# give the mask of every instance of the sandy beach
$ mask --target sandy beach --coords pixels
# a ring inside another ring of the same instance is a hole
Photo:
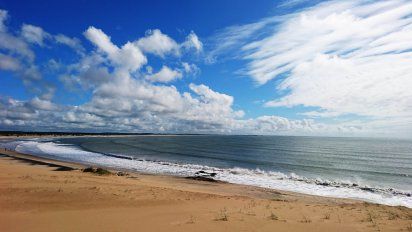
[[[130,231],[155,232],[364,232],[412,232],[412,0],[369,0],[181,1],[160,0],[122,1],[70,1],[0,0],[0,232],[126,232]]]
[[[0,163],[0,231],[412,231],[412,210],[404,207],[394,207],[344,199],[335,199],[283,192],[254,187],[215,182],[200,181],[176,177],[129,173],[118,176],[115,171],[109,175],[100,175],[82,172],[82,165],[42,159],[9,151],[2,151]]]

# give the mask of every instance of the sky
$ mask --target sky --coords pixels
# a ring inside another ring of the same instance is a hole
[[[412,138],[412,2],[399,0],[377,1],[315,1],[301,0],[279,1],[216,1],[40,1],[0,0],[0,130],[51,131],[244,134],[395,137]]]

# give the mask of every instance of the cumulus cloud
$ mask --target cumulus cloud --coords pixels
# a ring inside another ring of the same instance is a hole
[[[42,46],[44,45],[43,41],[51,35],[46,32],[40,27],[28,24],[23,24],[22,28],[21,29],[21,34],[24,39],[31,43],[33,43]]]
[[[288,131],[288,132],[292,131],[309,132],[314,130],[316,131],[322,129],[322,125],[317,124],[312,120],[290,120],[286,118],[277,116],[260,116],[253,120],[247,121],[247,127],[252,131],[258,131],[262,133],[271,133],[274,131]]]
[[[47,111],[55,110],[57,107],[56,105],[49,100],[39,99],[41,98],[36,97],[34,98],[28,102],[29,105],[35,109]]]
[[[0,22],[1,26],[0,31],[0,49],[3,53],[0,53],[0,70],[10,71],[23,80],[24,85],[30,85],[33,81],[37,81],[43,78],[42,77],[36,65],[34,64],[35,54],[31,49],[28,43],[22,38],[14,33],[9,31],[5,22],[8,17],[7,11],[0,10]]]
[[[146,66],[147,74],[143,75],[140,69],[146,64],[147,60],[137,42],[129,42],[120,47],[114,44],[108,35],[98,28],[90,27],[83,34],[97,49],[84,54],[77,63],[68,66],[68,72],[60,76],[60,80],[70,89],[79,88],[83,91],[92,91],[91,100],[77,106],[64,106],[53,103],[51,99],[54,89],[50,89],[49,93],[24,101],[19,101],[9,98],[2,98],[0,102],[3,110],[0,115],[2,128],[43,128],[62,129],[66,128],[82,130],[142,131],[149,132],[233,133],[237,132],[246,133],[275,133],[294,126],[283,126],[283,124],[294,125],[299,123],[285,120],[243,119],[244,111],[234,109],[234,98],[229,95],[215,91],[206,85],[190,83],[188,92],[180,92],[175,86],[166,84],[187,74],[193,75],[199,72],[199,68],[194,64],[182,61],[174,68],[165,65],[157,72],[153,74],[151,66]],[[28,79],[37,80],[39,72],[35,65],[27,70]],[[189,45],[184,49],[201,49],[196,43]],[[145,52],[153,52],[146,49]]]
[[[110,55],[112,55],[118,52],[119,48],[111,42],[111,38],[105,34],[102,30],[91,26],[84,32],[84,36],[94,44],[97,48],[106,53]]]
[[[222,105],[231,106],[233,102],[233,97],[228,95],[219,93],[212,90],[207,86],[203,85],[198,85],[190,84],[189,87],[192,91],[201,97],[204,102],[215,102],[218,104]]]
[[[135,42],[136,45],[145,52],[154,54],[163,57],[168,54],[173,53],[177,55],[179,54],[179,45],[171,38],[167,35],[163,34],[160,30],[156,29],[154,30],[148,30],[145,37],[141,38]]]
[[[157,29],[153,30],[147,30],[145,37],[138,39],[135,43],[140,49],[146,53],[151,53],[163,58],[169,54],[173,54],[176,56],[180,56],[182,51],[193,51],[197,53],[201,52],[203,48],[203,44],[195,33],[192,31],[180,45],[174,40],[167,35],[163,34],[160,30]]]
[[[29,45],[23,40],[22,39],[11,34],[6,31],[0,31],[0,49],[7,51],[10,55],[13,55],[18,56],[24,59],[26,59],[30,62],[34,60],[35,56],[34,52],[30,49]]]
[[[84,33],[85,37],[91,41],[99,50],[106,54],[112,64],[118,68],[133,72],[139,69],[142,65],[146,64],[147,60],[141,51],[137,46],[130,42],[128,42],[120,48],[112,43],[110,37],[106,35],[103,31],[94,27],[89,27]]]
[[[157,72],[153,74],[149,65],[147,69],[149,74],[143,75],[140,70],[147,60],[136,42],[129,42],[120,48],[112,42],[109,36],[99,29],[91,27],[84,34],[86,38],[96,46],[97,53],[92,51],[86,55],[76,64],[71,67],[76,72],[61,76],[60,79],[68,86],[79,86],[84,89],[91,89],[93,93],[91,100],[79,106],[66,110],[59,120],[65,123],[79,123],[85,127],[97,124],[112,128],[128,130],[163,131],[188,131],[224,129],[228,130],[224,122],[235,120],[241,113],[232,109],[233,98],[227,95],[215,92],[206,86],[191,84],[189,89],[193,92],[180,93],[175,86],[152,84],[152,82],[167,83],[183,77],[183,72],[187,74],[196,72],[197,66],[183,61],[181,66],[174,68],[165,65]],[[85,123],[80,118],[85,115],[91,120]],[[143,58],[133,55],[133,53],[141,54]],[[135,41],[150,41],[139,39]],[[148,35],[143,38],[148,40]],[[129,48],[132,53],[127,53]],[[133,67],[134,62],[139,62]]]
[[[0,10],[0,69],[14,73],[16,77],[21,78],[24,84],[29,87],[31,92],[34,92],[40,95],[50,95],[49,86],[51,84],[42,79],[42,70],[40,70],[40,66],[36,64],[36,56],[31,47],[35,46],[51,48],[46,42],[55,42],[67,45],[78,51],[82,51],[83,47],[81,46],[80,41],[75,38],[70,38],[61,34],[55,36],[47,32],[40,27],[29,24],[23,24],[19,30],[13,30],[13,28],[8,28],[6,21],[9,17],[8,12],[4,10]],[[49,67],[51,66],[45,65],[43,67]]]
[[[160,71],[152,75],[147,76],[147,79],[152,82],[158,82],[167,83],[183,77],[181,76],[183,76],[181,72],[177,70],[173,70],[166,66],[163,66]]]
[[[192,31],[186,38],[185,42],[183,42],[181,46],[185,49],[189,50],[193,49],[197,52],[201,52],[203,48],[203,44],[195,33]]]

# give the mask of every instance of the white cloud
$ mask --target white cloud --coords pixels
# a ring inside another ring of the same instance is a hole
[[[0,31],[0,49],[7,50],[10,54],[19,56],[29,61],[33,61],[35,57],[34,53],[29,47],[27,43],[18,37],[15,36],[4,31]]]
[[[92,99],[88,102],[65,112],[60,119],[67,123],[79,122],[81,115],[95,116],[99,121],[81,122],[83,128],[97,124],[111,128],[133,130],[162,131],[197,131],[230,130],[229,127],[235,118],[242,116],[244,112],[232,110],[233,101],[232,97],[224,94],[218,93],[203,85],[190,85],[191,92],[180,93],[176,87],[164,85],[158,83],[167,83],[182,77],[183,73],[190,74],[197,72],[197,66],[183,61],[176,69],[163,65],[159,72],[153,74],[151,66],[146,66],[149,75],[143,75],[140,70],[142,65],[127,69],[136,59],[132,56],[134,48],[139,49],[135,43],[127,43],[121,48],[112,43],[110,37],[98,29],[91,27],[83,34],[97,47],[98,51],[87,54],[76,64],[71,66],[70,70],[75,70],[75,74],[68,74],[60,77],[68,87],[80,86],[84,89],[89,89],[93,91]],[[130,47],[132,54],[126,53]],[[156,85],[151,82],[158,82]]]
[[[5,23],[8,16],[7,11],[3,10],[0,10],[0,69],[13,73],[17,77],[21,79],[25,87],[30,89],[30,91],[44,97],[49,97],[52,93],[50,85],[47,81],[43,80],[41,70],[39,70],[39,66],[35,64],[35,54],[33,50],[31,50],[29,42],[34,44],[43,45],[44,39],[48,38],[50,35],[42,29],[25,23],[21,28],[21,31],[16,31],[10,30]]]
[[[251,39],[253,39],[262,33],[261,32],[265,27],[277,25],[280,22],[286,17],[281,17],[277,16],[275,17],[265,18],[258,22],[248,24],[244,25],[239,25],[231,26],[227,28],[220,30],[210,39],[207,50],[205,59],[207,63],[212,63],[216,62],[218,56],[222,56],[225,54],[230,54],[230,57],[241,58],[240,54],[237,54],[241,47],[250,42]]]
[[[341,56],[346,59],[364,56],[378,48],[377,42],[388,36],[403,30],[408,30],[409,19],[405,17],[411,12],[409,4],[398,6],[399,2],[394,2],[389,6],[385,5],[381,10],[382,3],[364,4],[350,2],[330,2],[297,14],[278,25],[279,29],[270,35],[246,45],[242,48],[247,54],[244,59],[250,60],[247,71],[258,83],[263,84],[281,74],[294,69],[297,65],[314,59],[317,54],[328,54]],[[398,40],[389,42],[400,43],[407,43],[407,40]],[[386,52],[394,52],[400,50],[399,49],[390,49]],[[375,51],[375,55],[383,54],[384,51]],[[410,44],[403,44],[403,48],[407,48]]]
[[[67,36],[62,34],[52,35],[44,30],[40,27],[28,24],[23,24],[21,28],[21,35],[27,42],[38,45],[42,47],[44,46],[46,40],[52,41],[61,44],[65,45],[71,48],[76,52],[81,55],[83,55],[84,51],[84,49],[79,39],[75,38],[71,38]]]
[[[336,56],[320,55],[310,62],[303,63],[294,69],[290,77],[280,85],[279,89],[291,89],[292,92],[277,100],[267,102],[266,105],[271,106],[292,106],[302,104],[306,106],[317,106],[335,113],[328,116],[353,113],[359,115],[381,117],[412,117],[412,94],[407,86],[412,86],[412,81],[409,77],[412,71],[412,67],[404,64],[412,58],[411,54],[394,54],[376,57],[344,59]]]
[[[200,72],[200,68],[196,67],[198,66],[194,64],[190,64],[186,62],[182,62],[183,71],[188,74],[195,76],[199,74]]]
[[[198,37],[193,31],[186,37],[185,41],[179,44],[174,40],[157,29],[153,30],[147,30],[145,37],[138,39],[135,43],[143,52],[147,53],[151,53],[163,58],[166,56],[164,55],[173,54],[179,57],[183,51],[193,51],[197,53],[201,52],[203,48],[203,44]]]
[[[128,71],[135,71],[139,69],[142,65],[146,64],[147,60],[141,51],[137,46],[130,42],[128,42],[120,48],[112,43],[110,37],[106,35],[103,31],[94,27],[89,27],[84,33],[87,39],[88,39],[101,51],[107,55],[111,63],[115,65],[118,69]]]
[[[110,55],[112,55],[118,52],[119,48],[111,42],[111,38],[104,33],[101,29],[98,29],[92,26],[91,26],[84,32],[84,36],[100,49],[102,51]]]
[[[130,70],[126,72],[108,71],[120,65],[112,62],[107,63],[102,60],[100,56],[94,53],[90,53],[81,59],[80,63],[72,67],[81,72],[76,76],[68,76],[65,80],[93,90],[91,101],[64,111],[59,114],[60,125],[68,124],[83,128],[94,128],[102,126],[106,129],[110,128],[114,130],[163,131],[171,132],[232,133],[238,132],[247,133],[276,133],[283,130],[281,125],[269,127],[258,126],[265,120],[259,119],[258,121],[242,119],[244,112],[233,108],[234,100],[232,96],[217,92],[205,85],[189,84],[190,92],[179,92],[177,88],[173,86],[151,84],[147,80],[165,83],[180,77],[185,73],[195,73],[198,66],[182,61],[180,69],[173,69],[164,65],[160,71],[144,79],[137,73]],[[110,57],[121,50],[109,40],[108,36],[98,32],[95,37],[103,38],[104,43],[91,39],[103,53]],[[276,120],[272,120],[272,124],[280,124]],[[152,70],[151,66],[146,66],[146,70]],[[286,118],[282,123],[289,122]],[[86,117],[91,120],[81,120]],[[296,121],[288,124],[298,124]]]
[[[179,47],[177,43],[172,39],[168,36],[164,34],[163,34],[160,30],[157,29],[153,30],[148,30],[145,37],[141,38],[134,43],[143,51],[147,53],[150,53],[163,57],[168,54],[172,53],[178,55],[179,53]]]
[[[71,48],[79,54],[83,54],[85,49],[84,48],[81,44],[80,40],[76,38],[71,38],[65,35],[61,34],[58,34],[54,36],[55,41],[58,43],[63,44]]]
[[[20,62],[16,59],[10,56],[4,55],[0,53],[0,70],[5,70],[16,71],[20,69]]]
[[[36,97],[29,101],[30,106],[34,108],[35,109],[43,110],[48,111],[54,110],[58,107],[55,104],[48,100],[41,99],[37,97]]]
[[[183,77],[181,76],[183,76],[181,72],[177,70],[173,70],[166,66],[162,66],[161,70],[158,72],[154,74],[147,76],[147,79],[152,82],[156,82],[167,83]]]
[[[255,119],[248,121],[248,127],[252,127],[249,129],[252,131],[257,131],[263,133],[273,133],[273,131],[297,131],[302,130],[299,132],[309,132],[313,130],[319,129],[319,125],[315,124],[314,121],[308,120],[290,120],[286,118],[277,116],[262,116]]]
[[[212,90],[207,86],[203,85],[200,85],[190,84],[189,87],[191,90],[201,97],[204,102],[215,102],[218,104],[222,105],[231,106],[233,103],[233,97],[228,95],[219,93]]]
[[[276,78],[281,78],[276,91],[284,96],[268,102],[264,105],[272,107],[292,107],[301,105],[320,109],[302,114],[311,117],[337,117],[343,115],[354,115],[370,117],[369,121],[379,121],[385,128],[384,121],[397,120],[410,129],[412,126],[406,118],[412,118],[412,92],[409,87],[412,86],[411,72],[412,48],[412,5],[410,1],[395,0],[391,1],[328,1],[292,14],[277,17],[265,18],[255,23],[231,27],[217,35],[223,45],[214,49],[211,54],[221,54],[228,51],[241,50],[234,56],[247,62],[246,68],[241,71],[261,85]]]
[[[33,43],[42,46],[44,45],[43,41],[49,37],[51,36],[40,27],[28,24],[23,24],[22,28],[21,29],[21,34],[24,39],[31,43]]]
[[[262,116],[255,119],[242,119],[244,111],[236,111],[232,109],[233,97],[213,91],[208,86],[191,84],[190,88],[194,94],[187,92],[181,94],[172,86],[155,86],[142,83],[132,82],[129,89],[122,88],[123,92],[116,89],[101,89],[89,103],[79,106],[58,106],[49,101],[35,98],[27,102],[0,98],[0,107],[5,110],[0,112],[0,128],[34,128],[70,130],[82,129],[100,131],[160,132],[191,133],[226,133],[259,134],[316,134],[333,135],[337,133],[349,135],[362,130],[362,126],[356,125],[350,126],[344,124],[333,126],[316,123],[312,120],[290,120],[286,118],[275,116]]]
[[[412,86],[412,80],[409,78],[412,68],[408,63],[412,58],[412,24],[412,5],[397,1],[383,3],[357,4],[352,5],[346,10],[342,10],[339,3],[331,3],[327,5],[322,5],[321,9],[315,8],[289,20],[282,29],[272,37],[256,42],[245,49],[256,49],[249,57],[254,60],[251,64],[250,72],[258,80],[265,81],[286,70],[290,70],[292,74],[279,85],[279,90],[292,90],[286,96],[267,103],[268,106],[293,106],[297,105],[316,106],[331,112],[346,114],[352,113],[360,115],[380,117],[394,117],[405,116],[412,117],[412,93],[407,86]],[[282,47],[286,52],[268,47]],[[305,38],[304,42],[299,38]]]
[[[36,67],[33,63],[35,58],[35,54],[30,48],[26,41],[20,37],[14,35],[15,33],[9,31],[5,22],[8,17],[8,13],[4,10],[0,10],[0,50],[2,50],[2,53],[0,53],[0,69],[13,72],[14,73],[23,80],[24,84],[30,84],[34,80],[40,80],[41,76]]]
[[[201,52],[203,48],[203,44],[195,33],[192,31],[186,38],[186,40],[180,45],[184,48],[188,50],[193,49],[197,52]]]
[[[47,46],[52,48],[56,43],[65,44],[79,53],[78,60],[71,64],[66,64],[61,60],[56,61],[48,57],[48,65],[39,65],[34,61],[35,56],[27,41],[3,28],[0,32],[0,48],[6,52],[0,56],[0,69],[13,70],[21,76],[24,82],[31,82],[30,88],[38,96],[22,101],[0,96],[0,129],[7,129],[77,130],[98,131],[158,132],[223,133],[261,133],[266,134],[287,133],[317,133],[324,131],[350,130],[362,127],[352,124],[348,126],[343,123],[332,127],[309,120],[292,120],[276,116],[264,116],[253,119],[244,119],[244,112],[236,107],[234,97],[217,91],[203,84],[189,84],[186,93],[169,83],[186,75],[194,75],[200,71],[195,64],[185,61],[186,52],[192,51],[199,52],[203,51],[203,45],[195,33],[191,32],[183,43],[178,44],[173,39],[157,30],[152,31],[144,37],[121,45],[114,44],[109,36],[101,30],[90,26],[83,35],[97,48],[87,52],[78,39],[59,34],[50,36]],[[50,67],[49,71],[58,72],[59,79],[70,90],[75,89],[77,94],[90,94],[90,99],[76,106],[68,105],[60,105],[53,102],[53,94],[60,90],[46,84],[41,77],[42,71],[39,67]],[[159,72],[153,74],[152,66],[147,65],[149,61],[143,52],[155,54],[162,67]],[[36,36],[40,33],[30,33],[24,37],[34,43],[40,45],[45,44],[46,37]],[[5,17],[0,14],[0,22],[3,23]],[[42,91],[35,91],[41,85]],[[167,57],[168,53],[176,56]]]

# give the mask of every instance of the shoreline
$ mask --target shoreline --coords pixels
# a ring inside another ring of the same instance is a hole
[[[213,183],[223,185],[230,185],[242,187],[252,189],[253,192],[257,191],[266,192],[272,192],[283,195],[288,195],[296,197],[302,197],[328,199],[332,201],[341,201],[341,203],[361,203],[374,204],[388,206],[388,205],[373,203],[358,199],[344,198],[340,198],[321,196],[301,193],[297,192],[280,190],[276,189],[260,187],[251,185],[232,183],[224,181],[211,181],[192,178],[197,176],[176,176],[172,175],[147,173],[137,171],[133,171],[125,169],[119,169],[96,165],[90,165],[81,163],[57,160],[48,158],[40,157],[28,154],[20,153],[21,152],[6,150],[8,151],[0,151],[0,156],[2,155],[7,157],[25,162],[30,164],[44,166],[59,168],[76,170],[81,171],[86,168],[103,168],[109,171],[114,175],[117,173],[125,173],[129,176],[148,176],[148,177],[165,179],[170,178],[171,180],[190,181],[204,183]],[[392,207],[405,207],[403,206],[389,206]]]
[[[129,177],[138,176],[148,176],[154,178],[168,178],[176,180],[187,180],[195,182],[214,183],[224,185],[230,185],[253,189],[255,189],[251,191],[272,192],[279,193],[283,195],[288,195],[297,197],[322,198],[328,199],[334,201],[341,201],[341,203],[362,203],[375,204],[377,203],[372,203],[362,200],[346,198],[336,198],[332,197],[320,196],[289,191],[280,190],[249,185],[233,183],[217,180],[219,181],[208,181],[208,179],[195,179],[196,176],[176,176],[172,175],[160,174],[147,173],[136,171],[132,171],[125,169],[119,169],[96,165],[89,165],[81,163],[57,160],[48,158],[40,157],[33,155],[21,153],[20,152],[7,150],[8,151],[0,151],[0,156],[2,155],[7,157],[25,162],[30,164],[37,165],[41,165],[45,166],[58,168],[69,169],[80,171],[87,168],[103,168],[108,171],[115,175],[118,173],[126,173]],[[395,207],[405,207],[403,206],[392,206]],[[376,204],[379,205],[384,205],[382,204]]]
[[[405,207],[374,204],[357,200],[323,197],[222,182],[211,182],[187,179],[182,177],[136,173],[121,176],[113,175],[97,175],[80,171],[89,165],[57,161],[9,151],[1,152],[11,157],[0,156],[0,166],[3,170],[0,174],[0,231],[29,231],[60,230],[67,227],[77,231],[133,231],[138,228],[144,231],[242,231],[374,231],[378,230],[387,231],[412,231],[412,210]]]
[[[13,153],[13,155],[42,161],[46,160],[47,162],[54,163],[68,164],[76,166],[77,168],[82,167],[84,168],[93,166],[95,167],[99,167],[111,170],[115,172],[118,171],[134,173],[144,175],[164,176],[178,178],[187,178],[197,180],[223,182],[238,185],[250,186],[250,187],[266,189],[298,195],[313,196],[334,199],[346,200],[351,201],[366,202],[374,204],[379,204],[391,206],[403,206],[412,209],[408,204],[400,204],[376,200],[372,198],[368,198],[356,196],[343,196],[342,194],[328,195],[302,191],[298,189],[267,187],[260,185],[235,181],[234,182],[223,179],[223,180],[216,179],[208,174],[215,174],[214,171],[209,170],[209,173],[199,169],[197,170],[196,174],[186,174],[191,176],[186,176],[175,173],[158,173],[146,172],[143,170],[132,170],[128,168],[114,167],[111,165],[106,165],[102,163],[96,164],[86,162],[49,158],[43,156],[39,156],[8,150]],[[43,136],[36,136],[34,137],[28,136],[27,139],[40,138],[38,139],[47,138],[54,139],[58,138],[77,137],[112,137],[145,136],[170,136],[168,135],[98,135],[94,136],[84,135],[74,135],[70,136],[64,135],[53,136],[45,135]],[[383,189],[381,189],[372,187],[352,184],[356,187],[348,186],[356,189],[357,188],[366,191],[370,191],[370,193],[377,193]],[[321,186],[328,186],[335,187],[334,183],[322,182],[310,182],[310,184]],[[404,195],[410,198],[410,193],[400,190],[398,191],[394,190],[394,195]],[[21,139],[21,137],[15,136],[8,136],[5,140],[15,140]],[[116,158],[123,158],[125,157],[113,155]],[[176,134],[171,136],[177,136]],[[343,185],[344,188],[347,185]],[[343,186],[337,186],[338,188]]]

